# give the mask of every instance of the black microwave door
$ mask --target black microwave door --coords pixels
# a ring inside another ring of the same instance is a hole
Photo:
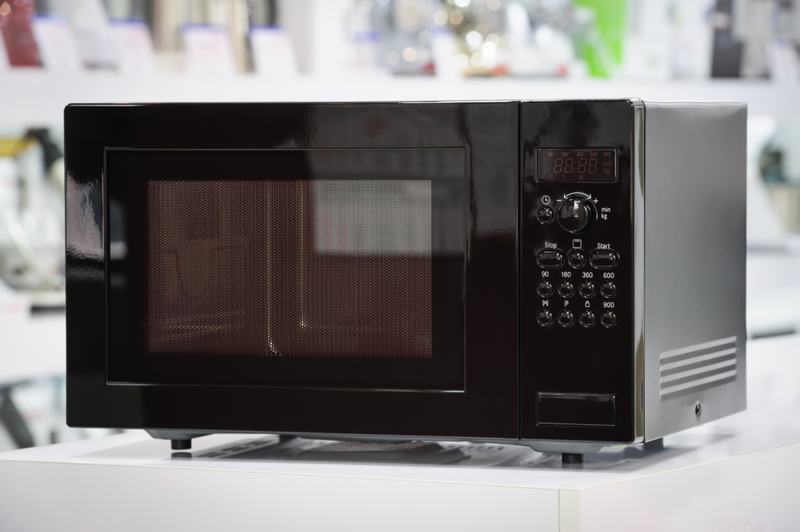
[[[129,107],[72,107],[67,111],[68,172],[91,155],[98,156],[103,176],[71,172],[71,188],[80,175],[100,190],[103,219],[103,297],[82,301],[100,280],[70,280],[69,332],[81,335],[69,346],[70,361],[89,360],[92,371],[69,372],[103,379],[70,387],[70,423],[176,429],[494,437],[517,437],[516,279],[515,266],[515,193],[518,170],[517,103],[484,104],[344,104],[160,105]],[[74,406],[96,395],[103,395],[108,406]],[[104,309],[102,354],[97,309]],[[102,423],[97,410],[108,410]]]

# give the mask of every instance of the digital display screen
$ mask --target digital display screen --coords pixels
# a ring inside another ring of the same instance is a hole
[[[612,148],[596,149],[573,149],[552,148],[550,149],[538,149],[538,169],[536,182],[617,182],[617,150]]]

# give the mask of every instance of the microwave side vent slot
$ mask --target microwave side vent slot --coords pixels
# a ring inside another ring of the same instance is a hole
[[[664,400],[718,386],[736,380],[737,372],[736,349],[736,336],[669,351],[662,353],[660,357],[660,397]]]

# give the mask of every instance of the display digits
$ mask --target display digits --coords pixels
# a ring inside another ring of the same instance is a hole
[[[618,177],[617,170],[617,164],[618,152],[616,148],[607,148],[594,151],[590,149],[539,149],[538,162],[537,181],[550,182],[554,181],[569,182],[616,182]]]

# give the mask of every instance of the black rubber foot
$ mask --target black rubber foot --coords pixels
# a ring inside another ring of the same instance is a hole
[[[174,450],[189,450],[192,446],[191,439],[177,440],[173,439],[171,442],[171,448]]]
[[[584,455],[576,453],[562,453],[562,463],[569,464],[582,464],[584,461]]]
[[[647,452],[653,452],[660,451],[664,450],[664,445],[663,438],[659,438],[659,439],[643,443],[643,450]]]

